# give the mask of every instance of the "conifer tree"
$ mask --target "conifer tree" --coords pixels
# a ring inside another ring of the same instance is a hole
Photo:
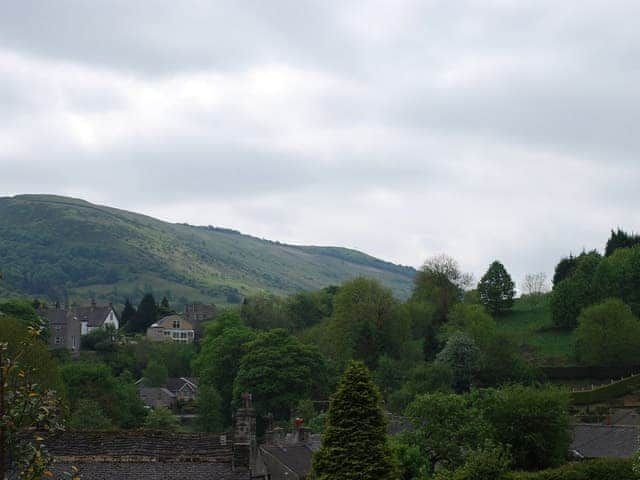
[[[323,437],[322,446],[313,459],[313,469],[318,480],[338,479],[343,480],[394,480],[398,478],[397,471],[387,439],[387,423],[385,415],[380,405],[380,394],[372,379],[369,371],[362,362],[351,361],[341,380],[337,391],[332,398],[328,413],[328,423]]]
[[[121,328],[127,330],[131,327],[130,323],[136,315],[136,311],[130,302],[129,298],[127,298],[123,309],[120,316],[120,320]]]

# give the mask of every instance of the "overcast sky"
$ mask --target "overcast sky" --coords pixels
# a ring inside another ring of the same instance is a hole
[[[493,259],[501,259],[518,283],[527,272],[552,271],[560,256],[586,248],[602,248],[612,226],[636,231],[640,224],[640,1],[351,1],[60,0],[18,0],[0,4],[0,195],[56,192],[173,221],[217,225],[284,242],[352,247],[393,262],[418,266],[430,255],[445,252],[458,259],[463,268],[479,277]]]

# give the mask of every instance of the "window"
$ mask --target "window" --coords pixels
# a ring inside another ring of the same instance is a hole
[[[55,331],[61,331],[62,329],[62,325],[55,325],[54,327]]]
[[[165,336],[169,336],[171,333],[170,331],[166,331],[166,330],[163,332]]]
[[[179,329],[180,327],[180,320],[173,320],[173,328],[175,329]]]
[[[61,344],[63,339],[61,338],[63,337],[57,336],[56,336],[54,341],[56,345],[60,345]]]
[[[74,349],[75,351],[76,345],[76,336],[72,336],[72,349]]]

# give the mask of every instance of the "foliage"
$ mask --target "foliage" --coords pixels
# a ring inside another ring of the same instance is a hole
[[[6,478],[9,470],[16,472],[19,478],[33,480],[52,475],[48,469],[52,460],[46,449],[46,439],[39,435],[34,436],[24,434],[36,430],[48,436],[62,429],[58,396],[54,391],[47,389],[35,382],[34,375],[37,367],[24,365],[21,358],[33,345],[39,342],[38,337],[40,333],[37,328],[29,327],[27,338],[15,343],[11,352],[6,342],[0,343],[0,411],[2,415],[0,419],[0,478]],[[11,465],[5,460],[11,458]]]
[[[323,437],[321,449],[313,456],[313,469],[317,480],[326,480],[338,478],[342,480],[389,480],[398,478],[391,450],[387,440],[385,415],[380,406],[380,395],[371,378],[369,372],[362,362],[350,362],[331,401],[328,416],[328,423]]]
[[[569,257],[563,257],[556,266],[555,269],[553,279],[553,285],[554,287],[563,280],[567,278],[572,274],[575,269],[577,265],[577,258],[570,254]]]
[[[487,271],[481,279],[478,285],[478,290],[481,302],[493,316],[502,314],[513,307],[513,299],[515,292],[515,285],[503,264],[496,260],[489,267]]]
[[[415,339],[422,339],[423,345],[423,359],[427,361],[432,361],[435,357],[440,346],[438,339],[438,328],[442,320],[436,320],[436,309],[433,303],[423,300],[410,299],[402,305],[402,314],[408,318],[411,330],[411,337]]]
[[[289,418],[292,410],[300,399],[312,397],[321,397],[327,384],[326,366],[317,348],[302,343],[281,328],[258,334],[255,339],[246,345],[246,352],[240,361],[240,367],[233,385],[234,399],[239,400],[244,391],[253,394],[255,409],[261,416],[271,412],[276,420]]]
[[[127,330],[131,327],[128,326],[131,321],[135,318],[136,314],[136,310],[133,306],[128,297],[125,302],[124,307],[120,315],[120,326],[123,330]]]
[[[115,332],[112,325],[107,325],[107,328],[98,328],[81,337],[81,348],[84,350],[91,350],[101,352],[112,352],[117,348],[114,340]]]
[[[613,297],[619,298],[630,306],[635,315],[640,315],[640,244],[631,248],[620,248],[616,250],[609,256],[602,259],[594,273],[593,280],[593,290],[595,297],[591,303],[594,303],[601,299]]]
[[[225,417],[225,422],[229,422],[231,418],[231,406],[233,395],[233,384],[238,372],[241,360],[248,350],[247,346],[255,337],[255,333],[250,329],[244,327],[237,313],[231,312],[222,313],[212,322],[206,326],[200,354],[193,361],[193,372],[198,376],[200,386],[210,385],[218,391],[222,399],[222,407]]]
[[[166,366],[162,363],[155,360],[151,360],[143,371],[143,375],[145,386],[150,387],[162,387],[166,385],[168,378],[168,370]]]
[[[432,304],[434,308],[433,319],[436,325],[440,325],[445,322],[449,311],[453,305],[461,299],[465,288],[469,286],[471,279],[470,275],[463,273],[455,259],[445,255],[438,255],[427,260],[414,278],[414,287],[411,298],[412,301],[420,301]]]
[[[102,406],[105,414],[115,425],[121,428],[133,428],[141,425],[146,413],[132,378],[123,376],[117,378],[113,376],[108,366],[101,363],[75,362],[61,366],[62,376],[67,390],[72,412],[76,412],[80,399],[93,401]]]
[[[597,295],[593,288],[593,276],[602,258],[598,252],[594,251],[587,253],[583,253],[577,257],[575,266],[569,276],[554,285],[554,287],[551,298],[551,304],[552,318],[554,325],[564,328],[574,328],[577,324],[577,319],[582,309],[597,301]]]
[[[223,430],[224,420],[222,406],[222,398],[216,389],[211,385],[206,384],[199,387],[196,399],[196,408],[198,428],[202,431],[212,433],[220,432]]]
[[[567,392],[553,387],[539,388],[526,387],[521,385],[511,385],[495,391],[493,395],[488,396],[480,401],[481,408],[492,433],[493,440],[501,444],[510,446],[514,464],[518,468],[530,470],[558,466],[563,460],[571,441],[570,428],[571,424],[568,412],[570,400]]]
[[[630,365],[637,365],[640,358],[637,347],[640,342],[640,322],[628,306],[618,299],[609,299],[597,305],[586,308],[579,317],[579,325],[575,333],[577,340],[576,347],[578,360],[585,365],[619,366]]]
[[[146,293],[142,298],[132,319],[126,324],[126,331],[130,333],[145,333],[147,329],[158,319],[158,307],[152,293]]]
[[[399,467],[401,480],[426,480],[432,478],[430,474],[432,467],[429,463],[428,458],[422,455],[419,447],[406,439],[404,434],[401,433],[391,438],[390,443],[394,456]]]
[[[404,441],[419,448],[421,455],[428,460],[428,464],[433,468],[437,465],[451,469],[455,469],[463,464],[465,451],[474,448],[479,442],[487,428],[481,415],[469,395],[460,395],[440,393],[435,393],[424,395],[418,395],[412,403],[406,409],[405,414],[410,420],[414,429],[404,433]]]
[[[402,386],[389,394],[389,404],[393,412],[402,413],[410,403],[414,400],[417,395],[440,392],[443,393],[448,393],[452,392],[453,374],[450,367],[441,363],[436,362],[430,363],[423,362],[415,366],[410,371],[407,379]]]
[[[259,293],[245,298],[241,306],[240,315],[243,322],[248,327],[259,330],[267,330],[277,328],[281,328],[290,329],[285,309],[285,303],[283,298],[266,292]]]
[[[630,234],[619,228],[615,231],[611,229],[611,235],[606,244],[605,251],[605,256],[608,257],[612,255],[616,250],[623,248],[630,248],[640,244],[640,235],[634,234]]]
[[[403,343],[409,338],[409,326],[406,317],[400,314],[400,306],[391,291],[381,286],[377,281],[361,277],[344,283],[333,299],[333,315],[330,322],[329,333],[332,345],[335,349],[333,357],[342,364],[350,359],[362,360],[369,368],[375,368],[381,355],[399,356]]]
[[[167,431],[177,431],[179,427],[178,421],[175,415],[168,409],[164,407],[160,407],[151,410],[148,414],[144,422],[144,427],[146,430]]]
[[[477,375],[480,370],[480,350],[472,338],[467,334],[463,332],[455,332],[449,338],[444,348],[436,357],[436,362],[446,366],[451,369],[452,375],[452,386],[456,392],[462,392],[468,390],[477,378]]]
[[[632,462],[628,459],[622,459],[604,458],[595,460],[588,460],[572,463],[568,463],[558,468],[534,472],[514,472],[508,475],[508,480],[634,480],[637,478],[632,469]]]
[[[465,462],[463,466],[450,473],[445,471],[436,475],[436,479],[441,480],[506,480],[512,461],[508,448],[488,440],[479,448],[473,449],[465,454]]]
[[[113,430],[114,427],[110,419],[106,417],[101,406],[93,400],[79,400],[75,410],[71,418],[70,425],[71,429],[75,430],[104,431]]]

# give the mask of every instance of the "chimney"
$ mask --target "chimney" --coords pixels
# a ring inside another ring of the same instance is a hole
[[[96,302],[95,298],[92,298],[91,301],[91,307],[94,308],[96,307]]]
[[[234,416],[233,458],[232,463],[233,470],[243,469],[254,470],[257,451],[256,434],[256,413],[252,406],[252,398],[250,393],[245,393],[242,395],[243,407],[238,409]]]

